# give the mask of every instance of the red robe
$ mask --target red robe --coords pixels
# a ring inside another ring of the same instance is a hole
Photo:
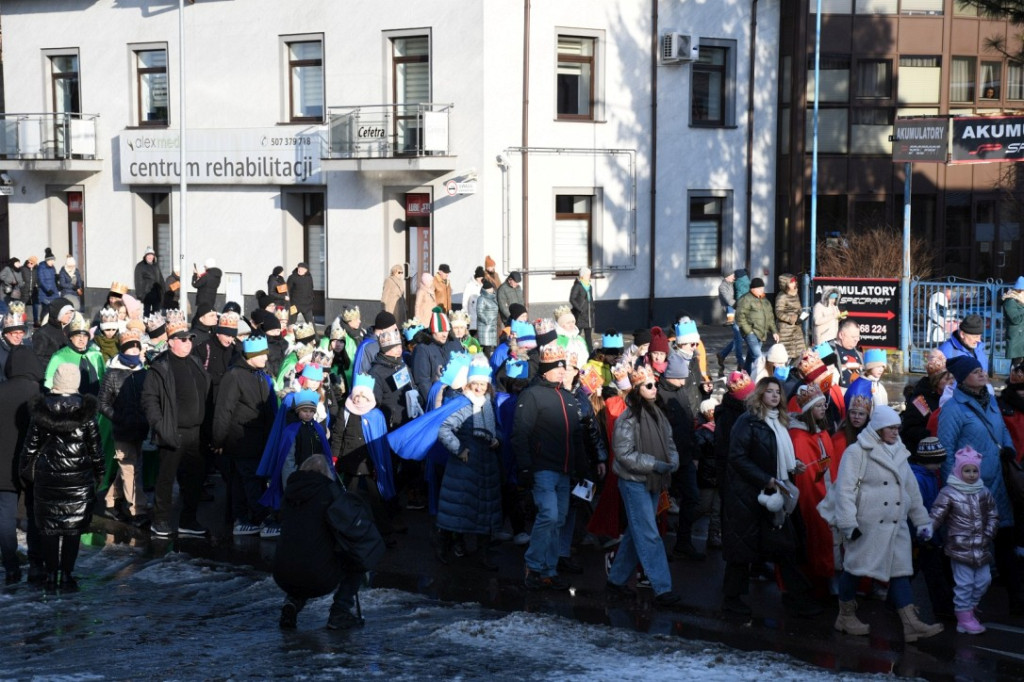
[[[626,526],[621,500],[613,465],[615,455],[613,450],[615,421],[626,408],[625,402],[619,395],[606,399],[604,413],[608,447],[608,458],[604,483],[598,502],[586,529],[593,535],[610,538],[619,538]]]
[[[1024,455],[1024,413],[1016,412],[1009,416],[1004,415],[1004,421],[1009,432],[1015,449],[1018,454],[1018,462]]]
[[[827,490],[825,477],[829,477],[829,484],[836,480],[839,458],[834,456],[833,441],[827,432],[812,434],[801,425],[789,429],[797,459],[805,464],[807,469],[804,473],[794,476],[794,481],[799,491],[798,505],[806,530],[806,562],[804,568],[808,577],[819,586],[822,579],[826,583],[834,577],[833,532],[818,513],[817,506],[825,496]],[[823,463],[823,456],[830,458]]]

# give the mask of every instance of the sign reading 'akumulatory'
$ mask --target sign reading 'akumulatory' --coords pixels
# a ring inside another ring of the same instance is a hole
[[[931,117],[933,118],[913,118],[897,119],[894,124],[894,130],[892,152],[893,162],[901,163],[922,161],[946,163],[949,141],[949,126],[947,118]]]
[[[279,127],[275,128],[193,130],[188,132],[185,166],[187,182],[198,184],[226,184],[291,185],[322,184],[320,161],[324,144],[321,129],[292,129]],[[124,130],[118,139],[120,154],[120,179],[123,184],[141,184],[164,185],[178,183],[181,175],[180,136],[177,130]]]
[[[951,163],[1014,162],[1024,161],[1024,116],[1012,116],[984,117],[973,116],[953,118],[953,145]]]

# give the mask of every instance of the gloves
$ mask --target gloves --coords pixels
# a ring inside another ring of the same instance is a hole
[[[933,536],[933,530],[931,525],[927,525],[917,528],[917,538],[923,542],[927,542],[931,540]]]
[[[533,485],[533,472],[529,469],[521,469],[518,473],[517,478],[518,486],[527,490],[532,489]]]
[[[840,530],[844,538],[848,541],[854,541],[860,537],[861,533],[857,527],[851,528],[841,528]]]
[[[660,474],[667,474],[672,471],[672,467],[671,463],[663,461],[655,461],[653,468],[653,472]]]
[[[468,462],[469,456],[469,449],[464,449],[458,453],[457,457],[464,463]]]

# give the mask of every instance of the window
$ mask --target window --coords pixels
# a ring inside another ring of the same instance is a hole
[[[931,104],[938,103],[941,78],[941,58],[937,56],[901,56],[899,60],[898,87],[898,98],[900,104]]]
[[[830,56],[822,55],[819,66],[820,77],[821,81],[818,89],[821,102],[845,102],[849,100],[850,89],[849,85],[850,77],[850,58],[846,56]],[[809,102],[814,102],[815,81],[814,76],[814,56],[810,55],[808,59],[807,90],[806,95]]]
[[[556,273],[573,273],[584,265],[591,266],[592,227],[593,223],[593,195],[555,195],[555,220],[553,232],[553,263]]]
[[[699,56],[692,66],[690,125],[697,127],[735,127],[735,61],[736,45],[735,41],[701,37],[700,41]]]
[[[819,110],[818,133],[818,152],[823,153],[833,153],[844,154],[849,152],[849,137],[848,132],[849,110],[845,108],[831,109],[823,108]],[[808,110],[806,118],[806,134],[805,143],[807,153],[811,153],[813,140],[813,111]]]
[[[1001,83],[1002,63],[993,61],[982,61],[980,72],[980,97],[983,99],[991,99],[996,100],[1000,99],[1002,94]]]
[[[957,16],[965,16],[989,18],[998,18],[998,14],[984,9],[981,9],[974,5],[966,3],[962,0],[954,0],[954,14]]]
[[[173,268],[172,241],[170,206],[170,194],[166,192],[154,192],[145,197],[152,211],[152,234],[151,239],[148,243],[152,245],[156,253],[157,262],[164,277],[169,277]]]
[[[693,66],[691,110],[691,125],[700,124],[720,126],[725,125],[725,111],[726,107],[725,94],[727,77],[726,68],[727,49],[719,47],[707,47],[702,45],[699,49],[699,56]]]
[[[421,135],[418,112],[419,105],[431,102],[430,61],[430,38],[424,34],[419,36],[397,37],[392,39],[392,100],[395,106],[395,121],[393,145],[398,154],[415,154],[421,150]]]
[[[892,133],[894,120],[894,110],[887,108],[858,108],[852,110],[850,153],[856,154],[891,154],[892,149],[889,138]]]
[[[1024,100],[1024,65],[1012,62],[1008,64],[1007,73],[1007,99],[1016,100]]]
[[[886,59],[878,59],[876,60],[859,60],[857,64],[856,99],[889,99],[892,95],[892,60]]]
[[[903,13],[920,14],[935,14],[939,15],[943,14],[943,8],[944,0],[901,0],[901,10]]]
[[[289,121],[322,121],[324,112],[323,45],[321,40],[291,42],[287,44],[288,56],[289,91]]]
[[[724,237],[728,231],[731,213],[731,191],[691,191],[689,197],[689,207],[687,237],[687,274],[691,276],[710,275],[720,275],[722,267],[722,248]]]
[[[163,49],[135,51],[136,85],[138,104],[137,119],[140,125],[166,125],[168,121],[168,90],[167,51]]]
[[[50,57],[52,85],[52,93],[53,111],[57,113],[81,113],[79,86],[79,61],[77,55],[56,55]]]
[[[326,234],[324,214],[324,195],[320,193],[303,193],[303,260],[307,265],[313,281],[314,293],[314,315],[324,315],[324,298],[326,287]]]
[[[897,11],[897,0],[855,0],[855,13],[860,15],[883,14],[895,14]]]
[[[557,72],[556,76],[557,86],[556,100],[557,118],[569,120],[594,120],[595,84],[595,39],[560,35],[558,39]]]
[[[975,98],[975,88],[976,60],[972,57],[953,57],[950,76],[950,102],[973,102]]]
[[[822,14],[850,14],[851,8],[851,0],[822,0],[821,4]],[[809,4],[809,10],[811,14],[815,14],[817,9],[816,1],[812,0]]]

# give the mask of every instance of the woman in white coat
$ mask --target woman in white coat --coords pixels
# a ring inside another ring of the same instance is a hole
[[[914,603],[910,581],[913,574],[911,532],[907,522],[909,517],[923,540],[930,539],[932,530],[927,509],[923,505],[916,479],[908,463],[909,453],[899,438],[900,417],[889,406],[875,406],[868,425],[844,452],[833,491],[837,496],[835,500],[835,524],[844,537],[843,571],[839,580],[839,613],[834,629],[856,635],[867,635],[870,627],[857,618],[856,585],[861,576],[889,583],[889,596],[902,619],[905,642],[939,634],[943,628],[940,624],[932,625],[920,622]]]

